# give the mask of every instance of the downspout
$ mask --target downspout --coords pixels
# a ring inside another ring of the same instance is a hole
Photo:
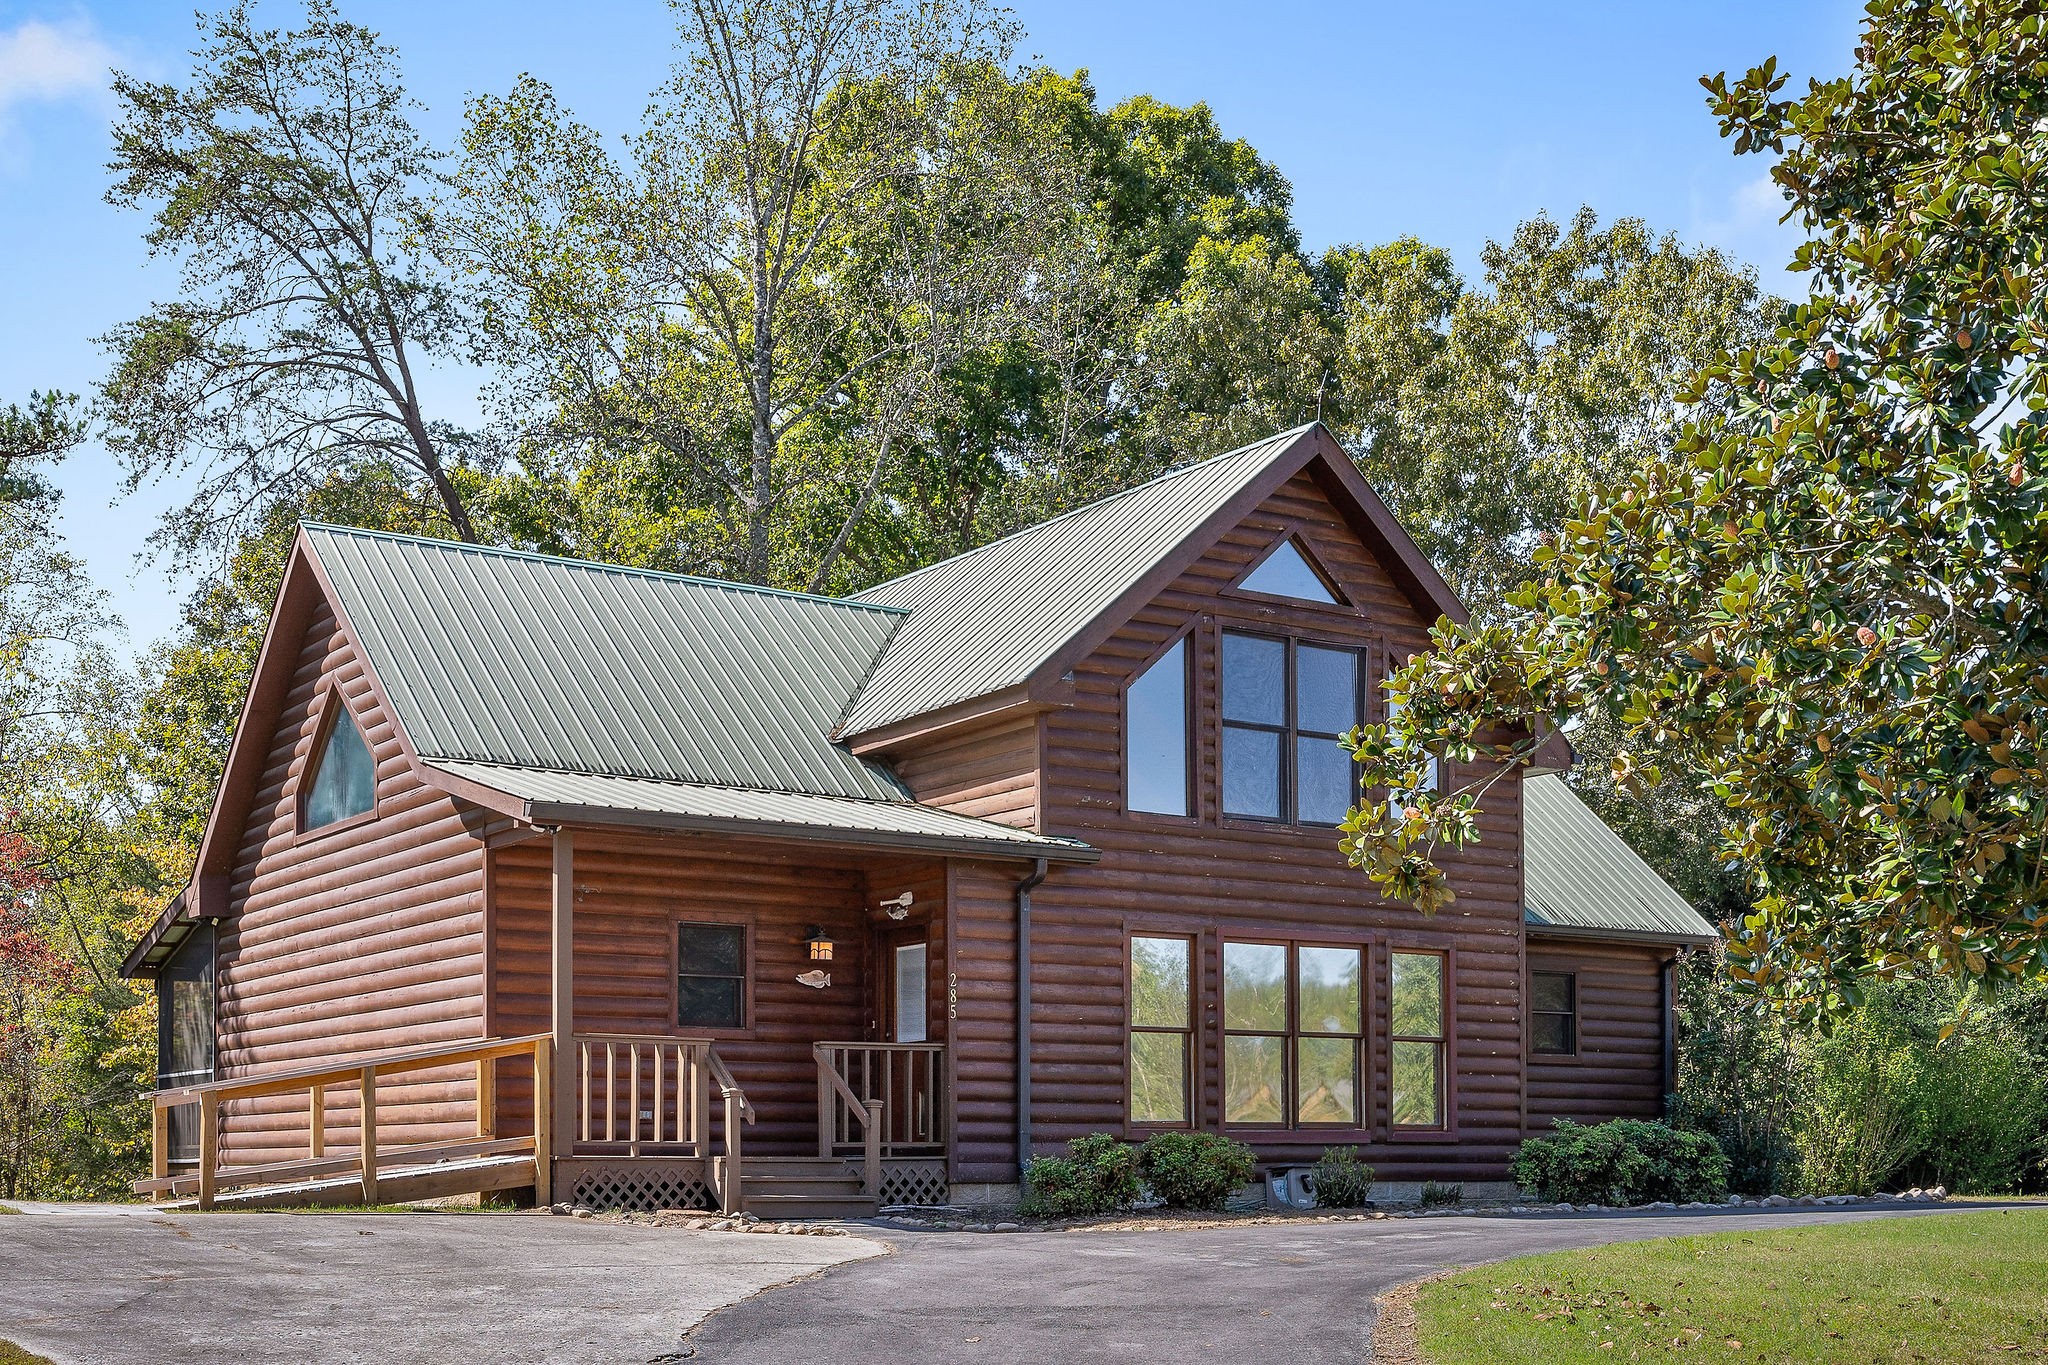
[[[1674,972],[1679,961],[1689,950],[1681,946],[1671,958],[1665,960],[1660,969],[1660,1019],[1662,1066],[1662,1083],[1664,1118],[1670,1119],[1676,1084]]]
[[[1042,857],[1034,860],[1033,871],[1016,886],[1016,912],[1017,944],[1016,984],[1017,1009],[1015,1050],[1016,1064],[1015,1095],[1017,1158],[1022,1191],[1031,1154],[1032,1134],[1031,1109],[1031,942],[1030,937],[1031,893],[1048,875],[1048,861]]]

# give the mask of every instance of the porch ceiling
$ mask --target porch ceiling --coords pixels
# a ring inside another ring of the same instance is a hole
[[[441,759],[425,759],[425,766],[522,801],[524,817],[534,823],[607,824],[764,836],[808,842],[921,851],[930,853],[1082,863],[1097,861],[1100,852],[1082,841],[1043,835],[910,802],[861,800],[786,792],[776,792]]]

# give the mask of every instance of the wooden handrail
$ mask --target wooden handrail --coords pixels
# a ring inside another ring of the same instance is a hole
[[[474,1041],[368,1055],[350,1061],[317,1068],[271,1072],[234,1079],[154,1091],[156,1107],[174,1107],[210,1095],[220,1100],[260,1097],[358,1080],[364,1067],[373,1067],[382,1077],[461,1063],[491,1060],[528,1053],[551,1035],[539,1034],[506,1040]]]
[[[138,1192],[158,1194],[195,1187],[200,1209],[211,1209],[219,1189],[308,1178],[355,1169],[365,1203],[377,1202],[380,1166],[469,1155],[533,1150],[536,1199],[545,1202],[551,1194],[552,1152],[546,1137],[551,1125],[551,1035],[537,1034],[513,1039],[485,1039],[374,1054],[329,1066],[280,1071],[163,1090],[153,1094],[152,1178],[134,1183]],[[379,1151],[378,1130],[379,1089],[386,1077],[464,1064],[477,1068],[475,1138],[460,1142],[418,1144]],[[300,1092],[308,1092],[309,1155],[307,1161],[223,1168],[219,1161],[221,1110],[228,1101]],[[519,1055],[530,1055],[534,1072],[534,1135],[496,1139],[494,1061]],[[325,1156],[325,1100],[328,1087],[352,1082],[360,1094],[358,1152],[353,1158]],[[196,1173],[175,1177],[169,1173],[167,1111],[185,1105],[197,1106],[199,1117],[199,1151]]]
[[[707,1063],[713,1079],[720,1087],[722,1092],[736,1092],[740,1111],[745,1121],[750,1124],[755,1122],[757,1117],[754,1109],[723,1060],[712,1048],[707,1055]]]

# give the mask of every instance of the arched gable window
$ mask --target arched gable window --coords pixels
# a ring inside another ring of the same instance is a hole
[[[300,829],[313,830],[371,811],[375,803],[375,763],[361,732],[338,693],[329,700],[334,717],[315,756],[311,779],[301,806]]]
[[[1247,575],[1237,585],[1239,590],[1329,605],[1341,605],[1341,600],[1325,577],[1310,561],[1294,538],[1290,536],[1284,539]]]

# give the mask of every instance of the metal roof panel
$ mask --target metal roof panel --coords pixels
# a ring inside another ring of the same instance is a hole
[[[1530,928],[1590,934],[1607,933],[1682,942],[1713,942],[1719,937],[1712,925],[1666,882],[1557,775],[1543,775],[1524,781],[1525,919]]]

